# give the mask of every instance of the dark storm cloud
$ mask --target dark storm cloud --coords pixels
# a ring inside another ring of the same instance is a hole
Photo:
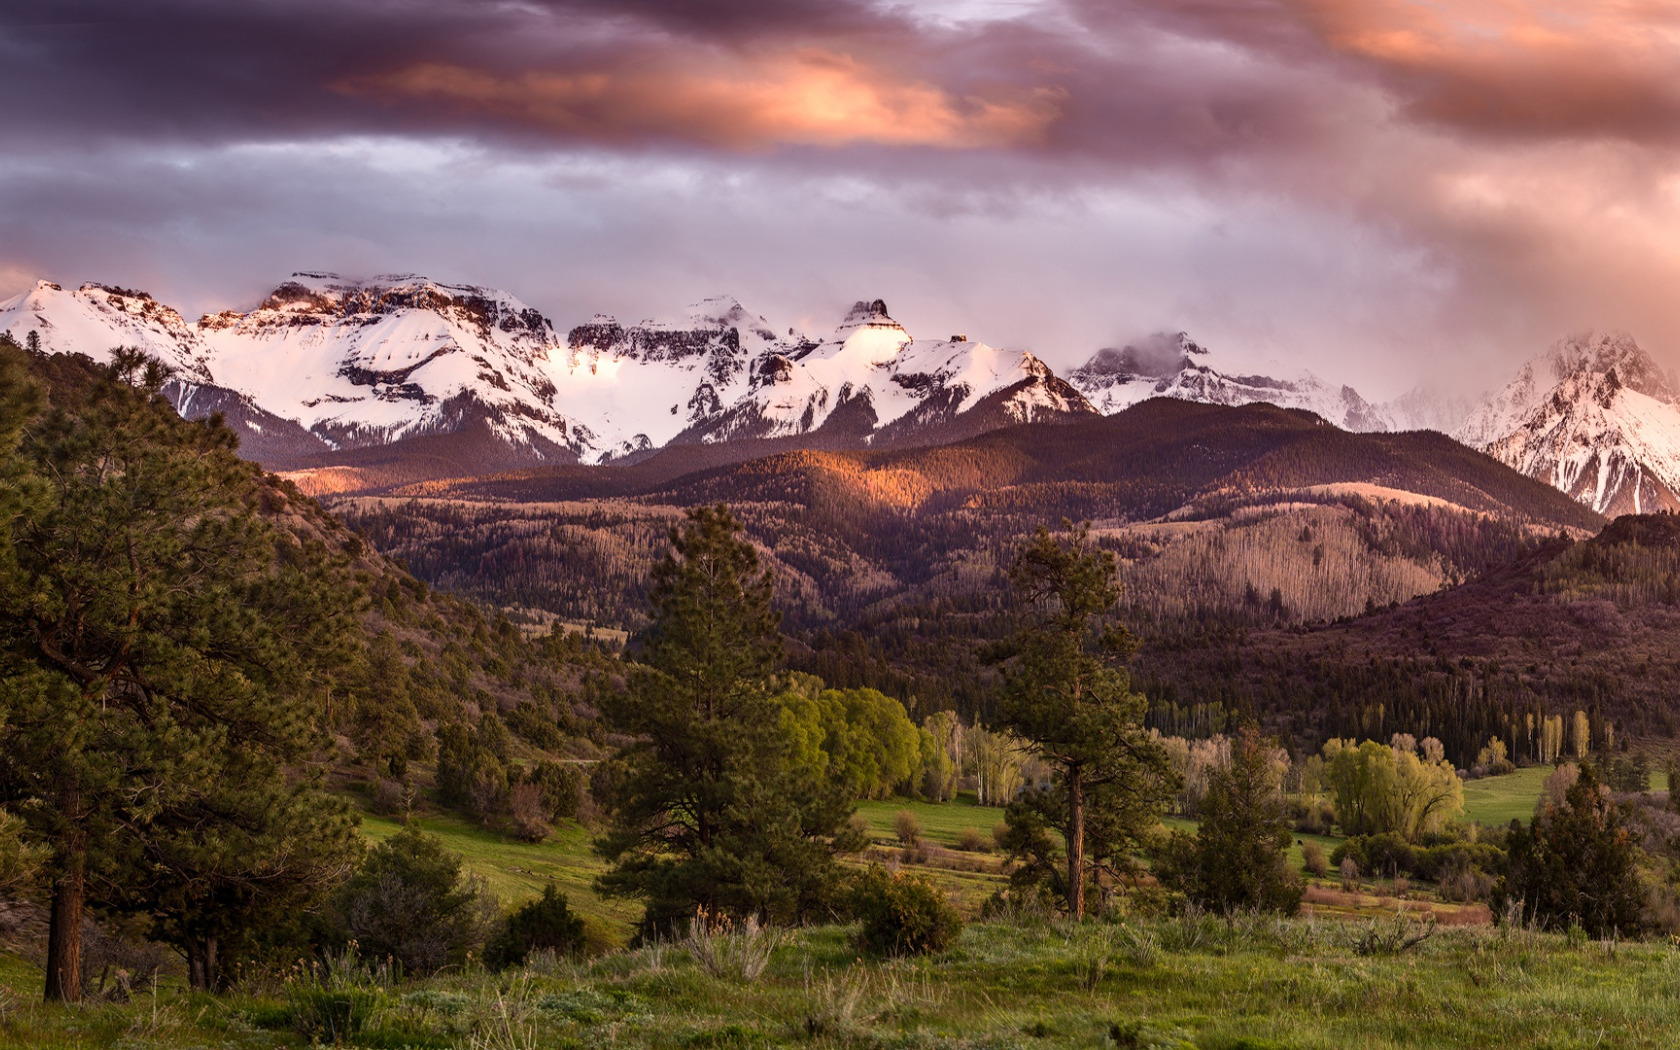
[[[1475,0],[1443,6],[1396,0],[1069,0],[1011,19],[951,24],[912,7],[815,0],[613,0],[370,0],[366,2],[25,0],[0,7],[0,42],[11,72],[1,87],[13,135],[246,140],[358,133],[521,136],[530,144],[673,142],[732,150],[811,144],[1015,148],[1047,156],[1136,164],[1187,163],[1340,142],[1357,132],[1346,125],[1372,90],[1397,106],[1404,119],[1473,136],[1671,141],[1680,135],[1680,20],[1672,4],[1627,0],[1564,7],[1531,0]]]
[[[49,137],[255,139],[367,132],[456,134],[531,132],[560,143],[594,137],[617,140],[647,134],[693,139],[673,122],[637,128],[633,113],[649,109],[667,74],[678,91],[705,87],[708,66],[720,69],[760,41],[821,40],[839,32],[852,40],[907,31],[908,22],[848,3],[516,3],[373,0],[369,2],[125,2],[76,0],[9,4],[0,9],[0,45],[11,72],[2,88],[15,134]],[[757,78],[740,78],[772,88],[797,77],[798,55],[779,72],[761,55]],[[549,113],[496,98],[527,90],[551,95]],[[578,120],[553,120],[555,105],[580,111]],[[614,112],[632,114],[627,132],[613,125]],[[576,83],[577,95],[565,97],[561,83]]]
[[[1368,133],[1374,97],[1397,106],[1404,119],[1472,136],[1670,140],[1680,133],[1680,74],[1667,5],[1611,0],[1569,16],[1515,0],[1480,0],[1445,6],[1386,0],[1073,0],[1012,19],[956,24],[917,16],[917,10],[851,1],[633,0],[281,2],[24,1],[0,8],[0,43],[12,73],[0,87],[13,135],[26,139],[264,140],[364,133],[464,136],[529,146],[672,144],[733,151],[799,147],[879,146],[1017,150],[1044,160],[1186,170],[1319,147],[1333,153]]]
[[[476,136],[535,144],[671,142],[732,150],[760,150],[784,145],[996,148],[1149,164],[1193,160],[1224,151],[1297,143],[1319,131],[1310,86],[1298,72],[1262,68],[1238,55],[1195,54],[1183,22],[1142,6],[1110,5],[1092,37],[1058,16],[956,27],[861,3],[631,2],[510,4],[376,0],[366,3],[81,2],[9,4],[0,14],[0,40],[14,72],[0,88],[16,134],[34,139],[255,140],[373,132]]]
[[[187,254],[170,264],[177,283],[197,250],[207,275],[307,266],[420,266],[423,259],[513,258],[551,285],[651,282],[640,259],[672,242],[686,262],[658,279],[678,283],[715,271],[714,289],[819,243],[802,289],[761,282],[789,302],[890,293],[898,280],[995,317],[996,331],[1032,334],[1044,310],[1009,304],[1008,286],[1096,319],[1067,325],[1087,349],[1156,328],[1259,333],[1256,338],[1345,346],[1362,324],[1372,344],[1414,343],[1535,345],[1580,324],[1624,324],[1680,342],[1668,291],[1680,274],[1680,200],[1672,176],[1680,132],[1677,4],[1657,0],[1413,2],[1409,0],[787,0],[336,0],[16,0],[0,5],[0,97],[11,167],[0,164],[0,280],[95,250],[103,229],[134,240],[125,256],[140,264],[155,239]],[[663,175],[605,195],[566,180],[500,185],[496,169],[595,156],[608,182],[645,169]],[[588,243],[600,268],[553,259],[554,248],[485,246],[556,210],[555,236]],[[999,271],[982,297],[970,266],[938,266],[957,246]],[[903,228],[918,230],[917,266],[904,263]],[[652,310],[670,294],[652,287],[640,294]],[[1122,272],[1135,290],[1107,294]],[[457,268],[456,279],[502,279]]]

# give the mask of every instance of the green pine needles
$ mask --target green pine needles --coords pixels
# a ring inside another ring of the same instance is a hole
[[[847,824],[853,805],[830,779],[792,760],[796,743],[785,724],[771,677],[781,657],[779,617],[772,607],[773,580],[725,507],[696,507],[670,536],[674,551],[654,569],[650,601],[654,621],[624,693],[605,700],[603,714],[614,731],[633,737],[592,779],[595,797],[611,815],[611,828],[596,847],[612,866],[598,881],[603,893],[645,900],[644,933],[682,930],[697,913],[786,924],[830,916],[839,904],[842,883],[834,855],[857,848]]]

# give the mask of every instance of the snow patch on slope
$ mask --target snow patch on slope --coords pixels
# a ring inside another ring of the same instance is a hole
[[[27,291],[0,303],[0,328],[22,346],[33,330],[43,345],[58,353],[81,353],[100,363],[109,362],[111,349],[118,346],[138,348],[172,368],[181,378],[203,383],[211,382],[203,341],[179,313],[145,293],[87,282],[72,292],[44,279]]]
[[[576,453],[589,445],[589,435],[552,409],[553,387],[543,366],[554,340],[552,328],[539,313],[506,293],[474,286],[441,284],[413,275],[387,275],[360,282],[328,273],[297,273],[249,313],[226,312],[205,317],[199,325],[218,383],[254,397],[266,408],[344,446],[384,444],[406,436],[443,430],[471,403],[485,410],[490,429],[511,446],[555,446]]]

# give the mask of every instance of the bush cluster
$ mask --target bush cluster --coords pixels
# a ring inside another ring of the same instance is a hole
[[[548,885],[540,898],[529,902],[508,916],[503,926],[486,947],[484,959],[487,966],[498,970],[523,964],[533,951],[548,951],[560,955],[575,955],[583,948],[585,941],[584,921],[570,910],[567,897]]]
[[[1474,871],[1497,876],[1505,868],[1505,853],[1492,843],[1445,840],[1416,845],[1395,832],[1350,837],[1339,845],[1329,858],[1332,864],[1339,865],[1347,858],[1353,859],[1360,870],[1374,877],[1407,876],[1434,882],[1452,874]]]
[[[940,890],[925,876],[902,872],[889,872],[880,865],[872,865],[855,882],[851,901],[853,913],[861,922],[860,945],[869,952],[890,955],[930,954],[946,950],[962,931],[962,920]]]

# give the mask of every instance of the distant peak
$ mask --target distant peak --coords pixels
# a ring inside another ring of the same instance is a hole
[[[1564,382],[1573,377],[1601,376],[1618,388],[1624,386],[1666,401],[1675,401],[1677,396],[1672,378],[1666,374],[1632,336],[1626,333],[1582,333],[1558,341],[1545,355],[1556,382]]]
[[[1207,356],[1208,351],[1193,341],[1184,332],[1170,333],[1161,332],[1119,348],[1109,347],[1101,349],[1078,371],[1095,376],[1136,375],[1157,378],[1174,374],[1193,364],[1194,356]]]
[[[687,313],[688,320],[692,323],[703,325],[727,326],[745,323],[751,320],[761,320],[752,317],[736,297],[725,294],[719,294],[705,298],[689,306]]]
[[[853,326],[870,324],[897,325],[888,313],[886,304],[881,298],[870,301],[858,300],[842,322],[842,326]]]
[[[151,295],[143,291],[95,282],[86,282],[81,285],[79,290],[83,292],[98,291],[114,296],[144,300],[154,299]],[[59,286],[51,285],[55,289]]]

